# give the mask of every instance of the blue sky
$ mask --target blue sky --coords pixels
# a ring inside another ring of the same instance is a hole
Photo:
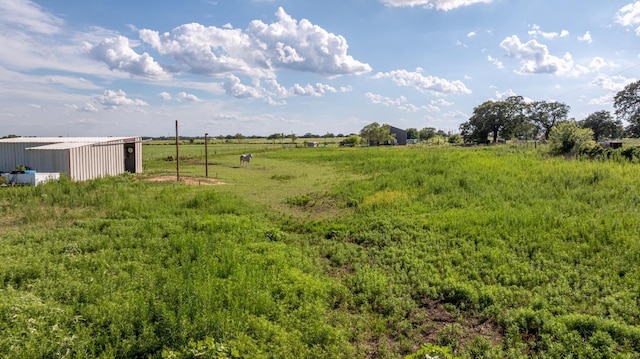
[[[455,132],[481,102],[520,95],[529,100],[562,101],[571,107],[570,116],[579,120],[596,111],[612,109],[613,96],[627,84],[640,78],[640,1],[592,0],[269,0],[185,0],[181,1],[117,0],[70,1],[66,0],[0,0],[0,135],[47,136],[172,136],[177,119],[181,135],[242,135],[355,133],[371,122],[385,123],[402,128],[434,128]]]

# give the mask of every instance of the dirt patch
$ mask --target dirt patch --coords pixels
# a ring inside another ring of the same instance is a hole
[[[225,183],[217,179],[212,178],[196,177],[181,177],[179,182],[184,183],[190,185],[224,185]],[[178,182],[176,176],[155,176],[153,177],[147,177],[142,179],[143,181],[154,182]]]
[[[461,313],[455,314],[444,308],[443,304],[435,300],[424,299],[419,308],[412,312],[409,316],[414,328],[420,329],[412,335],[416,343],[433,343],[439,345],[446,346],[455,343],[455,347],[461,348],[469,344],[477,336],[483,337],[489,341],[492,346],[501,346],[505,338],[497,324],[494,320],[477,315]]]

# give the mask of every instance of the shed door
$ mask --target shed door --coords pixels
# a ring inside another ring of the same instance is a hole
[[[126,173],[127,172],[134,173],[136,173],[136,160],[135,147],[135,143],[125,143],[124,145],[125,157],[125,164],[124,164]]]

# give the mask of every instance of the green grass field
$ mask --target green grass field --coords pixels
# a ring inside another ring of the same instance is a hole
[[[0,357],[205,358],[423,358],[428,357],[495,358],[632,358],[640,356],[640,244],[640,168],[637,163],[565,160],[548,156],[541,147],[507,146],[476,148],[442,147],[296,148],[279,145],[214,143],[209,146],[209,179],[205,179],[203,144],[181,145],[180,164],[183,181],[175,182],[175,147],[149,143],[143,147],[145,173],[77,183],[64,180],[36,187],[0,188]],[[238,155],[246,151],[255,153],[250,168],[240,168]]]

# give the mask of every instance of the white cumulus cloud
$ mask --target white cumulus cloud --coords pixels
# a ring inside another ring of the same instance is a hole
[[[86,103],[81,109],[81,111],[86,112],[92,112],[90,113],[98,112],[98,110],[94,105],[90,103]]]
[[[195,95],[184,92],[179,92],[176,96],[177,101],[181,102],[183,101],[194,102],[198,102],[203,101],[200,99]]]
[[[234,75],[229,75],[223,83],[223,87],[228,95],[238,98],[258,98],[262,97],[261,91],[255,87],[249,86],[242,84],[240,78]]]
[[[483,3],[484,4],[492,3],[495,0],[380,0],[380,2],[387,6],[394,7],[413,7],[418,6],[423,7],[427,9],[435,9],[445,11],[447,11],[462,7]]]
[[[423,75],[423,70],[417,67],[416,71],[412,72],[405,70],[396,70],[388,72],[379,72],[372,77],[375,79],[390,79],[399,86],[410,87],[422,92],[428,91],[434,94],[438,95],[467,94],[472,92],[465,86],[464,83],[458,80],[451,81],[444,79],[428,75]]]
[[[578,36],[578,40],[582,42],[587,42],[585,43],[591,44],[593,40],[592,37],[591,32],[589,31],[587,31],[584,35],[580,36]]]
[[[498,68],[500,69],[504,68],[504,64],[498,59],[491,57],[493,56],[488,55],[487,58],[487,60],[493,64]]]
[[[616,21],[620,24],[627,27],[631,27],[640,24],[640,0],[635,2],[627,5],[619,9],[616,16]],[[636,34],[640,36],[640,27],[636,27]]]
[[[437,101],[432,101],[432,105],[421,106],[417,106],[409,102],[405,96],[401,96],[395,99],[385,96],[368,92],[365,95],[369,103],[374,104],[381,105],[389,107],[396,107],[401,110],[408,112],[416,112],[420,110],[423,110],[431,112],[436,112],[440,111],[440,107],[436,106]]]
[[[574,69],[574,63],[571,55],[567,52],[562,58],[551,55],[546,45],[540,43],[536,40],[531,40],[525,43],[521,42],[518,36],[514,35],[504,39],[499,45],[506,50],[509,57],[515,58],[520,60],[522,65],[518,72],[524,74],[537,74],[544,73],[561,75],[575,73],[575,70],[580,71],[579,69]]]
[[[592,82],[592,84],[597,86],[605,90],[613,92],[618,92],[623,89],[627,85],[637,80],[634,78],[626,78],[622,76],[618,75],[612,76],[598,75]]]
[[[331,33],[305,19],[298,21],[286,13],[283,8],[279,8],[276,13],[277,21],[267,24],[259,20],[252,21],[246,30],[225,27],[205,26],[197,23],[185,24],[163,34],[152,30],[144,29],[139,32],[140,38],[163,56],[172,57],[180,70],[208,76],[235,74],[241,74],[257,78],[273,78],[278,69],[310,72],[329,77],[335,76],[366,73],[371,71],[371,67],[367,64],[358,61],[348,54],[348,44],[343,36]]]
[[[148,77],[160,77],[165,75],[163,68],[146,52],[141,55],[137,53],[131,48],[129,40],[123,36],[116,36],[118,37],[108,38],[97,44],[88,46],[89,53],[97,60],[101,61],[108,65],[111,70],[118,70],[129,73],[133,75]]]
[[[530,26],[531,30],[528,31],[529,36],[533,38],[536,38],[541,37],[545,39],[554,39],[558,37],[565,37],[569,36],[569,32],[566,30],[561,30],[561,32],[560,33],[556,32],[546,32],[541,30],[540,26],[539,26],[535,24]]]
[[[106,108],[112,109],[123,106],[148,106],[148,104],[142,100],[129,98],[125,92],[121,90],[115,91],[109,90],[105,90],[103,94],[95,97],[96,102],[102,105]]]
[[[314,96],[316,97],[324,95],[326,93],[335,93],[338,91],[334,87],[324,84],[318,83],[314,86],[308,84],[304,86],[297,84],[295,84],[291,90],[293,94],[301,96]]]

